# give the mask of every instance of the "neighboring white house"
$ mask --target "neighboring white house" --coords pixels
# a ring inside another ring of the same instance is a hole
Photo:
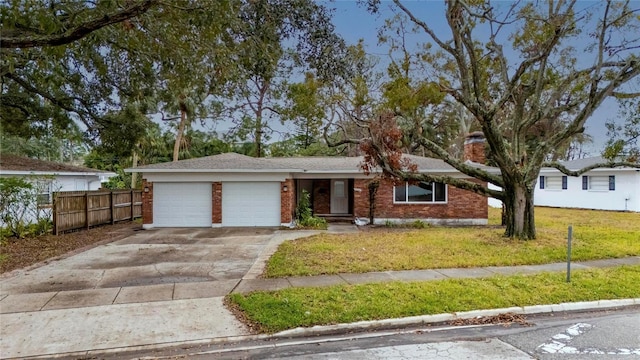
[[[600,168],[589,171],[578,177],[567,176],[554,168],[543,168],[540,172],[534,195],[534,204],[540,206],[628,211],[640,212],[640,169],[624,167],[618,168]],[[603,163],[608,161],[600,157],[595,157],[569,161],[561,163],[571,170],[578,170],[597,163]]]
[[[52,193],[59,191],[74,191],[97,190],[111,177],[116,175],[115,173],[82,167],[69,165],[53,162],[34,159],[8,154],[0,154],[0,177],[24,177],[30,180],[39,182],[39,189],[41,192],[38,198],[38,203],[41,208],[45,208],[50,207],[52,200]],[[25,219],[29,222],[32,219]]]

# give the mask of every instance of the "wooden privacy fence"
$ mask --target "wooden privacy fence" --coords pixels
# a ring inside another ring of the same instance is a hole
[[[54,193],[53,216],[53,229],[55,235],[65,231],[90,227],[105,224],[113,224],[118,221],[127,220],[132,220],[142,216],[142,194],[141,190],[117,190],[111,191],[98,190],[94,191],[72,191],[58,192]]]

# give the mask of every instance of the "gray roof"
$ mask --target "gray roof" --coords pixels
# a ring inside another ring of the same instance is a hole
[[[85,167],[77,166],[31,158],[10,154],[2,154],[0,157],[0,170],[7,172],[11,171],[16,172],[35,172],[56,174],[59,173],[75,173],[88,174],[115,175],[114,173]]]
[[[298,168],[308,172],[333,172],[337,171],[344,172],[362,172],[361,166],[364,161],[364,156],[357,157],[300,157],[278,158],[269,158],[264,160],[280,164],[285,164],[290,168]],[[441,160],[405,154],[404,157],[409,159],[418,166],[419,170],[429,170],[452,171],[455,169]]]
[[[198,158],[169,162],[146,165],[135,168],[127,169],[128,170],[142,172],[142,170],[218,170],[227,171],[231,170],[250,171],[274,171],[278,170],[282,172],[290,172],[293,168],[286,168],[282,165],[269,163],[262,158],[255,158],[235,153],[225,153],[221,154]]]
[[[361,166],[365,157],[298,157],[276,158],[255,158],[235,153],[222,154],[187,160],[147,165],[129,169],[126,171],[139,172],[171,172],[183,170],[190,172],[304,172],[310,173],[319,172],[355,173],[362,172]],[[438,158],[437,159],[405,154],[404,157],[409,159],[418,166],[419,171],[429,171],[452,172],[458,171]],[[480,164],[470,163],[475,166],[487,170],[492,168]]]

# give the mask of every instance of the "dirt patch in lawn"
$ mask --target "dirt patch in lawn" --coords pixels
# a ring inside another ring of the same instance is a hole
[[[16,269],[25,268],[41,262],[46,262],[80,252],[97,245],[121,239],[132,234],[136,231],[141,229],[141,225],[133,222],[123,222],[113,225],[109,225],[58,235],[46,235],[19,239],[11,238],[3,240],[0,244],[0,275]]]

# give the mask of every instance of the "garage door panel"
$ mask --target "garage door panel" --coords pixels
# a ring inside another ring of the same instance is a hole
[[[154,227],[211,227],[212,223],[212,215],[211,183],[154,183],[153,206]]]
[[[280,182],[226,182],[222,184],[222,226],[280,226]]]

